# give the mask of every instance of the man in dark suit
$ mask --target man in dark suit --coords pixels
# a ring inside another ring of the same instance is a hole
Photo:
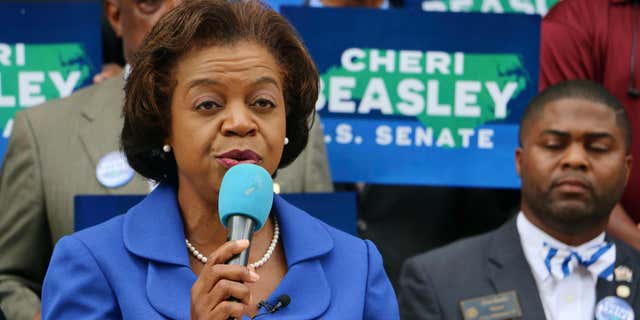
[[[640,254],[622,242],[609,238],[605,232],[610,212],[621,196],[630,173],[631,127],[622,105],[610,94],[596,83],[584,80],[563,82],[547,89],[530,102],[522,119],[519,136],[520,146],[516,151],[516,168],[522,180],[521,213],[496,230],[477,237],[465,239],[442,248],[409,259],[403,267],[400,278],[400,306],[402,319],[479,319],[485,316],[491,319],[614,319],[634,319],[634,311],[640,315],[640,298],[638,294],[640,267]]]

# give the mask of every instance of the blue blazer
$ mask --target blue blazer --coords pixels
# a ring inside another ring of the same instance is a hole
[[[176,190],[166,185],[161,185],[141,202],[126,213],[99,225],[62,238],[56,246],[45,279],[42,294],[42,316],[46,319],[190,319],[190,290],[197,277],[190,268],[188,253],[185,245],[182,219],[178,207]],[[280,294],[288,294],[292,303],[275,314],[263,316],[259,319],[381,319],[388,320],[399,319],[396,297],[384,271],[381,257],[374,244],[367,240],[362,240],[335,229],[318,220],[276,196],[274,200],[274,211],[279,221],[288,270],[281,282],[268,299],[272,304]]]

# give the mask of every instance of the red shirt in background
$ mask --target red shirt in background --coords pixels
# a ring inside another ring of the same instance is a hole
[[[634,98],[628,92],[631,82],[634,87],[640,89],[640,38],[635,39],[636,45],[634,77],[631,77],[632,50],[634,29],[634,24],[640,24],[640,3],[634,4],[628,0],[562,0],[552,8],[542,21],[541,33],[540,80],[540,90],[563,80],[578,79],[590,79],[600,83],[621,101],[631,121],[633,139],[631,151],[633,162],[630,179],[621,202],[626,211],[636,223],[640,222],[640,97]],[[640,25],[636,25],[637,30],[636,35],[640,37]]]

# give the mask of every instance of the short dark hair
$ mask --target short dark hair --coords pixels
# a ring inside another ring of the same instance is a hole
[[[283,77],[283,90],[286,112],[286,134],[290,140],[283,152],[279,168],[287,166],[299,155],[306,146],[318,95],[319,76],[315,65],[295,30],[285,19],[266,5],[256,0],[245,1],[235,0],[191,0],[184,2],[163,17],[154,27],[134,57],[125,88],[126,94],[123,112],[124,122],[121,138],[121,146],[131,166],[142,175],[159,182],[177,183],[177,168],[174,156],[161,151],[163,144],[170,133],[172,95],[176,85],[174,74],[176,66],[181,57],[193,50],[209,46],[229,46],[242,41],[254,42],[265,47],[275,58],[281,69]]]
[[[613,110],[616,115],[616,124],[621,130],[623,134],[626,153],[629,154],[631,149],[632,135],[631,125],[626,112],[619,100],[598,83],[590,80],[569,80],[554,85],[547,88],[530,101],[525,110],[520,122],[519,137],[519,145],[523,145],[524,134],[528,129],[533,119],[540,114],[549,103],[554,102],[558,100],[571,98],[576,99],[581,99],[595,103],[601,104]]]

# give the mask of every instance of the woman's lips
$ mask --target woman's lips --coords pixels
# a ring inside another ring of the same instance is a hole
[[[230,168],[238,164],[245,163],[253,164],[257,164],[260,162],[253,160],[239,160],[231,158],[216,158],[216,161],[226,168]]]
[[[226,168],[230,168],[238,164],[245,163],[255,164],[259,164],[262,160],[261,156],[255,152],[251,150],[241,150],[235,149],[230,151],[220,154],[216,156],[216,161]]]

